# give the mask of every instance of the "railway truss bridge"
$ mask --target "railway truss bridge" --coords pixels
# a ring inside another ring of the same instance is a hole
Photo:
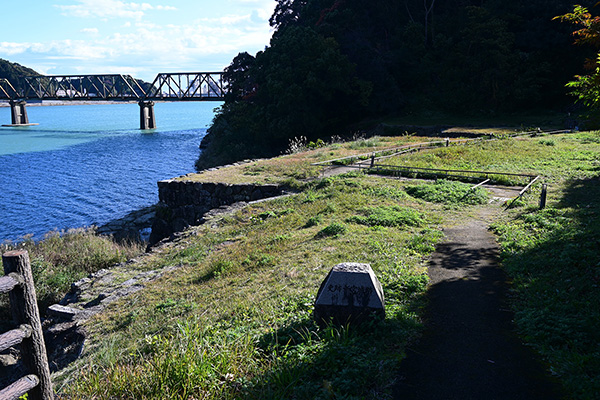
[[[137,102],[140,107],[140,129],[156,129],[156,120],[154,110],[154,101],[172,102],[179,101],[223,101],[227,90],[222,79],[223,72],[195,72],[191,73],[159,73],[151,85],[135,79],[129,75],[114,74],[108,75],[77,75],[31,76],[22,78],[13,83],[5,79],[0,79],[0,100],[9,101],[11,109],[11,124],[6,126],[22,126],[35,125],[29,123],[26,106],[27,100],[34,101],[52,100],[64,102],[88,102],[92,101],[127,102]]]

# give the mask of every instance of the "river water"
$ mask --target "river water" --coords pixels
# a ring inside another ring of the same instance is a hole
[[[39,126],[12,128],[0,127],[0,243],[6,240],[15,241],[30,233],[37,239],[52,230],[103,224],[121,217],[134,210],[156,203],[158,199],[156,181],[194,172],[194,163],[200,152],[198,146],[220,103],[210,102],[181,102],[177,103],[156,103],[155,110],[158,129],[143,131],[139,129],[139,106],[135,104],[105,104],[27,107],[29,120]],[[10,124],[10,107],[0,107],[0,124]]]

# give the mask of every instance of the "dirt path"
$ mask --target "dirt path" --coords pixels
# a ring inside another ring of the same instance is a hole
[[[511,311],[505,302],[507,293],[507,278],[498,265],[498,246],[493,235],[487,230],[490,220],[502,209],[497,205],[491,205],[480,210],[476,216],[457,226],[445,230],[446,241],[438,246],[430,261],[429,305],[426,311],[425,332],[420,341],[407,351],[407,358],[402,362],[400,374],[394,395],[394,399],[437,399],[508,399],[540,399],[549,400],[562,398],[558,384],[546,375],[543,367],[532,352],[520,342],[514,333]]]

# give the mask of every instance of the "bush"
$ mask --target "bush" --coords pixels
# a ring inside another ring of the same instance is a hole
[[[317,237],[331,237],[331,236],[335,237],[345,233],[347,231],[347,227],[343,224],[339,223],[332,223],[326,227],[321,230],[317,235]]]
[[[486,189],[479,187],[472,190],[470,185],[456,181],[450,181],[443,179],[439,179],[433,184],[429,183],[406,188],[407,193],[416,198],[419,198],[429,202],[440,203],[444,204],[467,205],[485,204],[489,198]]]

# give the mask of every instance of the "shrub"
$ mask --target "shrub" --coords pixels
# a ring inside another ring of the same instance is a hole
[[[310,217],[309,219],[304,226],[306,228],[307,228],[318,225],[321,223],[321,217],[317,215],[317,216]]]
[[[433,183],[428,183],[416,186],[406,188],[407,193],[416,198],[419,198],[429,202],[448,204],[467,205],[486,204],[488,197],[486,190],[480,187],[472,189],[470,185],[460,182],[441,179]]]
[[[335,237],[345,233],[347,229],[346,225],[339,223],[335,222],[322,229],[317,235],[317,237],[331,237],[331,236]]]

